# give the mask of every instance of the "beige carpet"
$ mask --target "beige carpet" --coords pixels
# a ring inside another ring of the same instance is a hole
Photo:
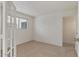
[[[74,47],[70,45],[64,45],[64,47],[60,47],[48,44],[35,41],[29,41],[31,42],[24,43],[17,46],[17,57],[75,57],[76,55],[75,50],[74,52]]]

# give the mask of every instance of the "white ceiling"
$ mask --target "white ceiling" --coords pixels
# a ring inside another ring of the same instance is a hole
[[[77,7],[77,2],[75,1],[76,2],[72,1],[68,2],[70,1],[15,1],[14,3],[15,5],[17,10],[24,13],[35,16],[41,15],[54,12],[59,11],[71,10],[75,10]]]

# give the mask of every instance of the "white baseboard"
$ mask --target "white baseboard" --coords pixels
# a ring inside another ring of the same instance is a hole
[[[32,41],[33,40],[28,40],[28,41],[16,43],[16,45],[19,45],[25,43]]]

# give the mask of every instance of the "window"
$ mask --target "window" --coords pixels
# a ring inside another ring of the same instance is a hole
[[[16,18],[17,28],[19,29],[23,29],[21,30],[27,29],[27,20],[23,18]]]
[[[27,21],[25,20],[20,20],[20,28],[22,29],[26,29],[27,27]]]

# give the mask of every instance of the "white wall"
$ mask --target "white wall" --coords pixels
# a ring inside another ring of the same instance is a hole
[[[16,44],[19,44],[30,41],[31,39],[32,41],[32,34],[33,30],[32,32],[33,28],[33,24],[32,26],[33,22],[33,17],[31,17],[28,15],[26,15],[20,12],[16,12],[16,16],[18,17],[27,18],[28,20],[28,28],[26,30],[22,30],[20,29],[16,30],[15,34]]]
[[[77,18],[78,16],[77,23],[77,38],[79,38],[79,1],[78,3],[78,14]]]
[[[49,14],[40,16],[35,19],[34,30],[35,34],[33,35],[36,37],[33,39],[38,41],[47,43],[56,45],[61,46],[62,46],[62,39],[63,41],[62,36],[62,20],[61,13],[58,12],[58,13]]]
[[[77,24],[76,30],[77,28],[76,37],[78,40],[79,36],[79,1],[78,3],[78,10],[77,14],[78,12],[77,17],[77,23],[76,26]],[[78,57],[79,55],[79,41],[76,41],[75,44],[75,49]]]
[[[34,33],[35,31],[34,36],[34,40],[35,40],[47,43],[56,45],[61,46],[63,45],[63,17],[66,16],[73,16],[71,17],[75,16],[73,17],[77,16],[77,11],[75,10],[69,10],[65,11],[60,11],[54,12],[47,14],[36,17],[34,27]]]
[[[1,34],[1,4],[0,4],[0,34]],[[0,50],[1,50],[1,40],[0,40]],[[1,38],[0,38],[1,39]]]

